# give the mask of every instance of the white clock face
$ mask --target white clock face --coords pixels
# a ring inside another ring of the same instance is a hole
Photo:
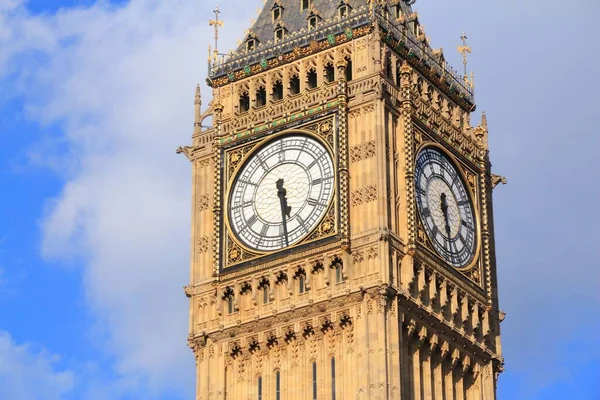
[[[449,263],[457,268],[465,268],[472,262],[476,252],[476,222],[472,203],[460,174],[447,156],[436,148],[426,148],[419,154],[416,164],[416,198],[421,220],[426,231],[437,252]]]
[[[262,147],[249,158],[235,178],[229,201],[229,215],[231,227],[240,241],[249,248],[261,251],[272,251],[281,249],[299,242],[313,230],[326,212],[333,197],[334,187],[334,168],[332,158],[324,146],[318,140],[302,135],[282,136]]]

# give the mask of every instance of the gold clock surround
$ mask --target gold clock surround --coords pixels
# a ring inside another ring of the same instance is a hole
[[[468,168],[453,155],[443,146],[432,141],[426,141],[420,145],[415,153],[415,161],[423,149],[431,148],[435,148],[444,154],[449,160],[459,174],[467,193],[473,209],[475,223],[476,223],[475,229],[476,245],[473,258],[467,266],[460,268],[452,266],[447,267],[452,268],[463,273],[471,271],[476,268],[481,268],[481,245],[482,239],[481,235],[480,210],[480,205],[477,200],[478,198],[476,190],[469,182],[465,170]],[[446,261],[437,252],[431,244],[428,236],[425,232],[426,249],[431,252],[439,259],[441,263],[446,264]],[[424,230],[420,214],[417,208],[419,214],[418,223],[419,230]],[[473,174],[477,174],[473,171],[469,171]]]
[[[223,181],[225,182],[224,193],[222,203],[224,230],[220,238],[224,249],[221,255],[222,263],[221,272],[226,273],[265,257],[275,256],[279,253],[286,253],[320,242],[328,242],[339,236],[339,221],[340,217],[339,202],[339,158],[336,149],[339,145],[338,138],[339,133],[336,124],[336,114],[332,114],[313,120],[300,121],[296,126],[284,128],[278,131],[269,131],[242,143],[235,143],[223,149],[224,171]],[[289,135],[301,135],[309,137],[319,142],[327,151],[333,162],[333,171],[334,177],[332,197],[326,209],[313,230],[297,243],[285,248],[273,251],[261,251],[248,247],[233,233],[228,209],[232,188],[238,174],[253,155],[270,142]]]

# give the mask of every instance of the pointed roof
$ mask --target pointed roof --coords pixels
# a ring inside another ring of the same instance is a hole
[[[263,8],[255,22],[249,31],[253,32],[259,43],[265,43],[272,42],[274,37],[277,21],[273,19],[273,10],[279,6],[282,10],[280,20],[287,29],[289,33],[299,33],[303,32],[308,33],[308,20],[312,14],[317,16],[323,21],[328,21],[338,19],[339,8],[343,6],[348,6],[351,11],[368,8],[366,0],[309,0],[309,8],[302,10],[303,0],[267,0],[264,5]],[[402,0],[388,0],[385,2],[391,5],[399,4],[405,14],[408,15],[412,14],[411,8]],[[236,51],[241,52],[246,50],[245,43],[242,43]]]

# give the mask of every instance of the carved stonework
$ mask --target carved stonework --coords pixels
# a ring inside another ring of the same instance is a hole
[[[207,195],[200,195],[198,201],[198,211],[200,212],[208,210],[210,202],[210,197]]]
[[[210,238],[208,237],[203,237],[198,240],[197,248],[198,254],[202,254],[208,252],[210,244]]]
[[[351,203],[353,207],[360,206],[360,205],[369,203],[377,200],[378,195],[377,190],[377,185],[370,185],[364,188],[355,190],[351,192]]]
[[[177,149],[191,161],[193,168],[192,272],[184,292],[190,303],[190,328],[188,344],[194,353],[198,377],[196,399],[256,398],[260,378],[263,398],[274,398],[277,378],[285,400],[302,400],[311,395],[313,362],[316,366],[320,397],[330,394],[333,364],[339,398],[394,399],[413,395],[494,400],[494,375],[501,371],[499,324],[504,315],[497,310],[491,190],[504,180],[490,171],[487,118],[474,128],[470,116],[475,109],[468,81],[449,68],[441,50],[432,50],[411,1],[299,1],[295,4],[277,0],[267,2],[247,36],[261,41],[242,43],[237,51],[224,56],[221,49],[212,49],[208,83],[213,87],[212,102],[204,111],[199,91],[195,99],[195,121],[191,145]],[[443,149],[458,168],[473,206],[478,258],[464,268],[453,268],[435,249],[422,224],[434,211],[440,234],[440,214],[449,228],[448,199],[428,198],[428,207],[417,209],[416,156],[426,146]],[[256,176],[237,176],[263,145],[292,134],[310,137],[331,154],[332,164],[300,164],[304,148],[273,149],[257,162]],[[302,225],[294,213],[302,213],[302,222],[310,221],[310,231],[299,237],[284,238],[283,220],[290,232]],[[274,181],[259,181],[278,164],[291,164],[295,161],[304,171],[287,172],[282,167]],[[260,222],[263,232],[250,240],[232,230]],[[303,203],[318,207],[317,219],[307,219],[309,208],[301,209]],[[321,204],[324,181],[331,195]],[[263,189],[259,203],[254,187]],[[326,168],[328,174],[320,174],[315,168]]]

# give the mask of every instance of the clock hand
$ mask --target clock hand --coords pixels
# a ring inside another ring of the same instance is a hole
[[[280,179],[276,182],[276,186],[278,190],[278,196],[280,200],[280,204],[282,215],[282,219],[284,235],[286,246],[289,246],[288,234],[287,229],[287,222],[286,217],[290,218],[289,217],[291,212],[291,206],[287,205],[286,191],[284,187],[283,188],[284,183],[284,179]]]
[[[451,230],[449,225],[448,206],[447,201],[447,197],[445,193],[441,193],[441,208],[444,216],[445,224],[445,228],[447,235],[449,239],[451,235]]]

